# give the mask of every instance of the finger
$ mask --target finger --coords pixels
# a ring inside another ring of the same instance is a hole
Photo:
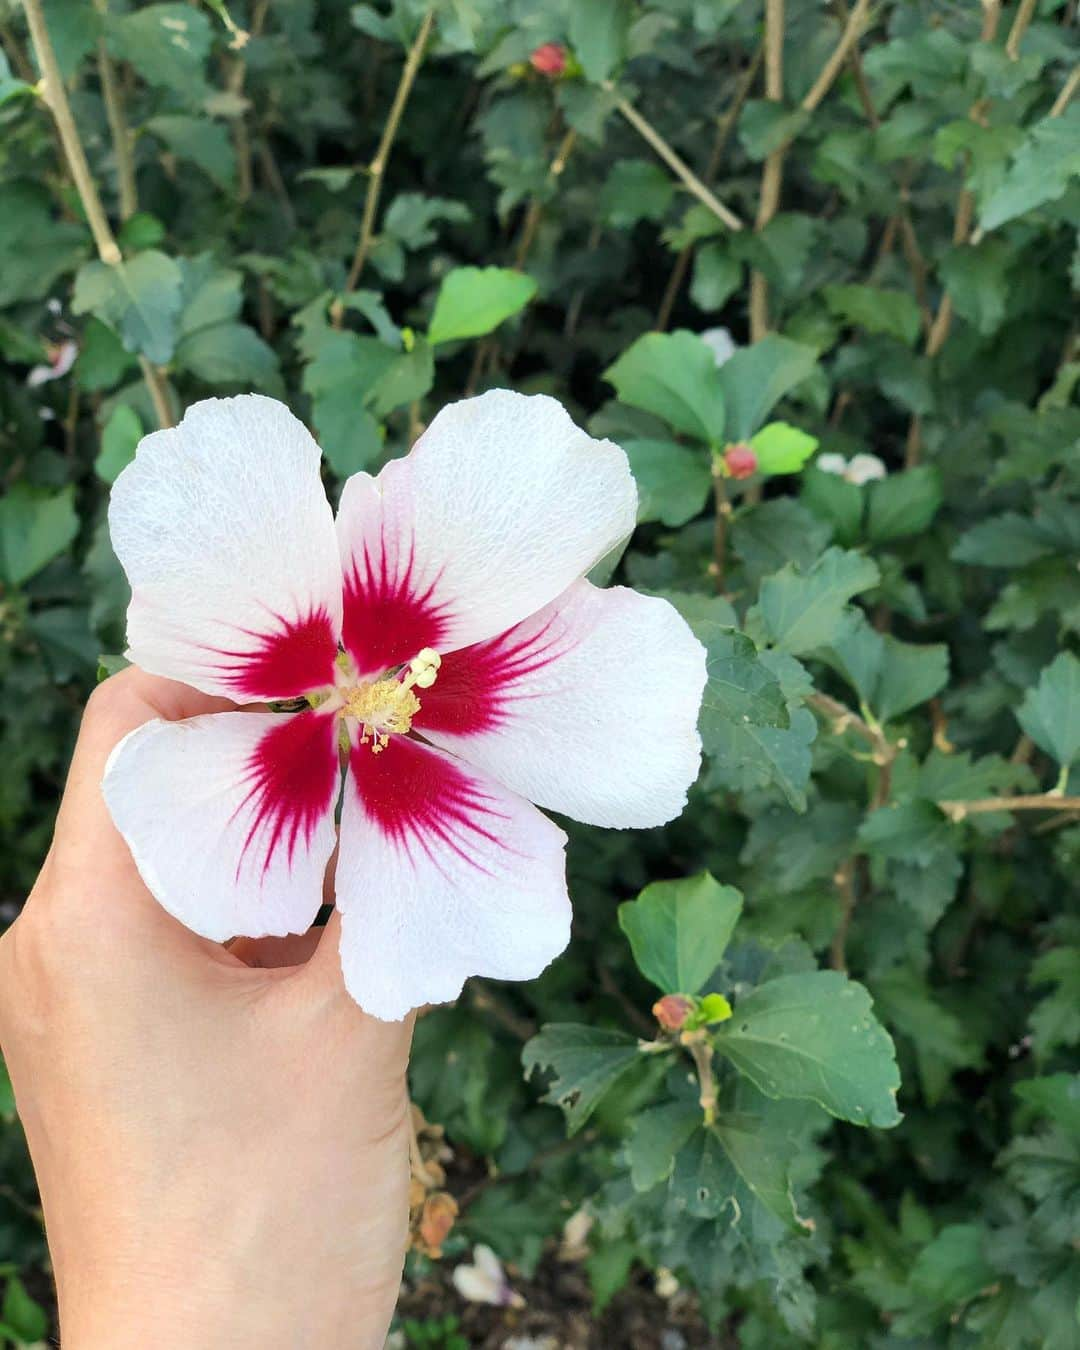
[[[150,897],[140,881],[130,850],[113,825],[100,788],[109,754],[127,734],[154,718],[176,720],[232,707],[227,701],[207,696],[182,684],[156,677],[132,667],[106,680],[93,693],[85,710],[61,803],[46,870],[61,883],[46,888],[48,894],[61,900],[66,896],[88,897],[91,891],[108,899],[108,907],[97,907],[96,919],[107,921],[132,905],[149,907]]]
[[[322,931],[322,935],[312,956],[291,981],[296,995],[308,1008],[340,1025],[343,1032],[361,1044],[361,1056],[368,1065],[391,1075],[403,1074],[407,1066],[415,1016],[414,1012],[397,1022],[385,1022],[370,1016],[355,1003],[345,988],[340,957],[342,922],[340,912],[335,909]]]
[[[296,966],[306,963],[316,950],[323,933],[323,926],[313,926],[307,933],[282,937],[238,938],[226,944],[229,953],[251,967],[272,969]],[[328,862],[323,884],[323,905],[332,905],[334,898],[334,877],[338,852],[336,846]]]

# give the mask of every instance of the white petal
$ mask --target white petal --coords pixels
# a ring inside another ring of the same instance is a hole
[[[706,674],[704,649],[669,602],[622,588],[601,590],[584,581],[573,584],[558,600],[500,637],[445,657],[433,687],[420,692],[421,710],[414,720],[415,730],[484,770],[502,784],[539,805],[594,825],[650,828],[679,814],[701,764],[697,721]]]
[[[407,458],[387,464],[376,480],[359,474],[347,482],[337,517],[346,590],[344,640],[363,674],[409,658],[423,645],[443,653],[495,635],[549,602],[633,531],[636,517],[636,490],[625,454],[613,443],[589,438],[554,399],[495,390],[443,408]]]
[[[705,331],[700,334],[701,339],[713,350],[717,367],[724,365],[739,348],[734,341],[730,332],[726,327],[716,327]]]
[[[839,476],[845,476],[847,472],[847,462],[843,455],[835,452],[827,452],[819,455],[814,463],[819,470],[826,473]]]
[[[455,999],[470,974],[520,980],[534,978],[567,945],[571,913],[565,883],[564,833],[535,808],[444,753],[397,735],[378,756],[367,746],[354,746],[346,782],[336,880],[337,904],[342,914],[341,956],[346,988],[365,1011],[384,1020],[400,1020],[412,1007]]]
[[[206,692],[246,700],[288,697],[331,682],[341,617],[341,576],[332,517],[319,476],[320,450],[304,427],[282,404],[260,395],[232,397],[193,404],[178,427],[156,432],[142,439],[135,460],[121,474],[113,487],[109,515],[112,542],[133,589],[128,616],[128,656],[146,670],[191,684]]]
[[[288,716],[239,712],[204,715],[180,722],[152,721],[131,732],[110,754],[102,790],[116,826],[128,844],[144,882],[166,910],[195,932],[218,942],[237,935],[258,936],[306,932],[320,909],[324,872],[335,843],[334,813],[339,778],[335,719],[315,712]]]
[[[887,469],[883,461],[875,455],[864,453],[857,453],[846,466],[846,476],[849,481],[857,485],[862,485],[871,481],[884,478],[887,474]]]

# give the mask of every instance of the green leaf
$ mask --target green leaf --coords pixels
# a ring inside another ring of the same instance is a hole
[[[677,1154],[702,1121],[702,1109],[693,1099],[670,1102],[644,1110],[634,1119],[626,1148],[626,1155],[634,1188],[640,1192],[647,1191],[671,1176]]]
[[[146,129],[163,141],[177,158],[189,161],[208,175],[215,184],[225,190],[232,189],[235,176],[235,156],[226,127],[205,117],[172,114],[155,116],[146,123]]]
[[[610,77],[622,63],[626,55],[627,38],[632,14],[629,0],[576,0],[570,7],[569,36],[571,46],[589,82],[599,83]]]
[[[881,576],[874,561],[857,553],[830,547],[804,575],[790,563],[762,584],[758,604],[751,613],[760,624],[766,636],[779,650],[797,655],[828,645],[840,633],[848,603],[854,595],[877,584]]]
[[[638,490],[638,520],[642,522],[657,520],[670,527],[678,527],[700,513],[704,507],[711,487],[711,474],[707,456],[699,449],[686,448],[669,440],[622,440]]]
[[[954,560],[963,563],[991,567],[1014,568],[1023,566],[1058,552],[1061,544],[1035,519],[1012,511],[983,520],[961,535],[954,546],[951,555]]]
[[[210,385],[227,387],[240,385],[257,388],[271,393],[280,392],[281,384],[276,353],[252,328],[243,323],[227,322],[201,328],[180,340],[175,353],[175,363]]]
[[[981,335],[991,336],[1004,321],[1010,290],[1008,270],[1013,253],[1001,239],[989,238],[976,245],[968,243],[956,246],[945,255],[939,265],[942,277],[956,313],[974,326]]]
[[[696,251],[690,290],[691,299],[697,307],[708,313],[720,310],[741,285],[743,273],[743,263],[731,256],[723,243],[706,244]]]
[[[920,646],[903,642],[889,634],[883,635],[873,629],[862,614],[857,612],[848,619],[824,656],[847,680],[858,695],[860,703],[867,705],[881,721],[887,722],[934,696],[947,683],[949,668],[948,646],[941,644]]]
[[[773,1214],[793,1230],[805,1231],[796,1212],[787,1159],[762,1127],[761,1120],[748,1114],[733,1112],[723,1114],[713,1129],[737,1175],[751,1193]]]
[[[1036,1112],[1047,1117],[1067,1134],[1080,1138],[1080,1073],[1067,1073],[1063,1072],[1014,1084],[1013,1091]]]
[[[753,160],[760,161],[776,150],[784,146],[800,132],[809,119],[809,115],[800,109],[790,110],[781,103],[761,99],[748,101],[740,117],[738,130],[739,138],[748,156]]]
[[[54,492],[16,482],[0,500],[0,577],[9,585],[20,586],[40,571],[70,545],[79,530],[79,519],[75,509],[73,485]]]
[[[922,465],[870,483],[867,531],[870,540],[880,542],[921,533],[930,525],[944,498],[940,474],[934,466]]]
[[[1033,126],[1014,156],[1003,178],[981,204],[979,223],[982,230],[990,231],[1045,204],[1060,199],[1080,170],[1080,104],[1074,103],[1059,116],[1044,118]]]
[[[727,724],[787,728],[790,724],[787,702],[779,681],[759,657],[756,647],[749,638],[731,629],[722,629],[705,634],[699,631],[698,636],[706,643],[708,679],[703,698],[699,725],[705,753],[717,754],[724,745],[724,730]]]
[[[831,312],[851,325],[863,328],[867,332],[885,334],[895,338],[909,346],[914,344],[921,330],[921,316],[917,302],[908,292],[864,285],[830,285],[824,288],[824,297]]]
[[[2,1056],[0,1056],[0,1118],[9,1121],[15,1118],[16,1106],[13,1088],[7,1068]]]
[[[150,84],[165,86],[192,103],[197,102],[205,89],[204,64],[212,43],[212,28],[206,15],[195,6],[181,3],[150,4],[126,14],[109,13],[106,26],[106,40],[113,55],[130,62]]]
[[[742,907],[742,895],[733,887],[721,885],[707,872],[676,881],[651,883],[633,900],[619,906],[619,924],[630,943],[638,970],[664,993],[696,994],[704,986],[723,958]]]
[[[565,1113],[568,1133],[573,1134],[582,1127],[607,1091],[641,1058],[637,1040],[623,1032],[600,1027],[561,1023],[546,1024],[524,1047],[522,1061],[527,1078],[538,1068],[552,1070],[554,1077],[542,1101],[561,1107]]]
[[[924,977],[909,967],[897,967],[873,979],[873,994],[877,1005],[893,1030],[909,1038],[913,1044],[923,1091],[928,1103],[932,1105],[941,1099],[952,1073],[961,1068],[975,1068],[982,1062],[978,1043],[960,1018],[943,1006],[928,986]]]
[[[376,418],[382,419],[395,409],[420,399],[428,392],[434,381],[434,360],[432,346],[422,338],[416,338],[410,351],[402,352],[384,371],[370,390],[367,399]]]
[[[836,542],[846,547],[853,545],[860,537],[865,501],[865,489],[847,481],[839,475],[822,471],[815,465],[810,466],[801,478],[800,498],[803,504],[818,517],[832,525]]]
[[[17,97],[32,95],[33,89],[31,85],[13,76],[6,54],[0,51],[0,106]]]
[[[619,1291],[627,1284],[637,1251],[637,1243],[627,1237],[595,1246],[590,1252],[585,1261],[593,1296],[593,1314],[599,1314]]]
[[[798,472],[820,444],[816,438],[784,422],[775,422],[767,425],[757,432],[749,442],[757,457],[759,471],[765,475],[788,474]]]
[[[985,1233],[977,1223],[948,1224],[918,1255],[910,1271],[910,1286],[924,1305],[940,1306],[951,1312],[971,1300],[992,1283],[997,1273],[984,1256]]]
[[[862,848],[873,856],[923,864],[930,862],[935,854],[947,846],[951,836],[951,827],[942,813],[933,803],[923,800],[910,800],[885,806],[867,815],[859,829],[857,839]]]
[[[330,331],[320,345],[317,357],[304,370],[303,389],[313,397],[312,417],[325,455],[335,473],[343,478],[369,466],[381,451],[382,441],[376,420],[364,406],[364,399],[398,358],[398,352],[378,339],[344,331]]]
[[[721,378],[713,352],[698,336],[682,329],[670,334],[650,333],[639,338],[603,375],[614,386],[621,402],[655,414],[677,430],[709,443],[718,443],[724,434],[725,407]]]
[[[20,301],[40,299],[47,295],[59,277],[70,270],[84,256],[90,241],[84,225],[54,219],[54,210],[48,191],[37,183],[18,179],[3,182],[0,209],[0,255],[4,258],[0,271],[0,309]]]
[[[1017,713],[1017,718],[1024,731],[1065,770],[1071,767],[1080,756],[1080,661],[1069,652],[1062,652],[1042,672],[1035,688],[1028,690]]]
[[[173,356],[181,301],[182,272],[176,261],[157,251],[151,249],[115,266],[96,261],[85,264],[76,277],[72,308],[77,313],[91,312],[118,332],[127,350],[144,355],[154,364],[165,364]]]
[[[812,713],[801,706],[789,711],[790,725],[786,730],[732,722],[722,723],[711,732],[713,757],[705,781],[706,789],[726,788],[739,793],[772,786],[779,789],[794,810],[801,811],[806,808],[806,792],[811,770],[811,747],[817,735],[817,723]]]
[[[92,317],[87,323],[83,332],[80,350],[74,369],[77,381],[81,388],[91,392],[99,392],[112,388],[135,364],[134,356],[125,349],[119,337],[112,328]]]
[[[901,1119],[895,1100],[899,1082],[892,1040],[873,1014],[871,999],[865,988],[833,970],[777,977],[738,1000],[733,1018],[719,1027],[714,1037],[717,1048],[769,1098],[801,1098],[815,1101],[832,1114],[860,1125],[893,1126]]]
[[[118,403],[102,430],[101,448],[94,462],[95,473],[106,483],[111,485],[126,466],[134,458],[137,445],[143,434],[143,427],[137,413],[128,405]]]
[[[734,1195],[737,1183],[737,1176],[715,1129],[703,1127],[698,1129],[678,1152],[670,1184],[670,1194],[674,1208],[694,1218],[715,1219],[727,1208],[735,1209]]]
[[[775,335],[769,335],[750,346],[737,349],[720,370],[720,382],[726,402],[727,416],[725,434],[729,441],[746,441],[762,424],[779,401],[812,374],[817,364],[817,356],[813,349]]]
[[[526,306],[536,293],[537,287],[534,278],[511,269],[492,267],[460,267],[452,270],[444,277],[437,296],[427,338],[433,346],[445,342],[486,335]]]
[[[44,1309],[33,1300],[18,1277],[12,1275],[8,1281],[0,1311],[0,1320],[13,1332],[18,1343],[29,1346],[42,1341],[48,1330],[48,1318]]]
[[[675,188],[669,175],[654,161],[638,159],[623,159],[615,162],[601,191],[600,206],[606,221],[615,228],[630,228],[642,220],[662,220],[674,198]]]

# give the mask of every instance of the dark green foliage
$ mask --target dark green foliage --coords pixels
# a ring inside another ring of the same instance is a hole
[[[449,1255],[482,1241],[528,1274],[572,1211],[595,1217],[585,1266],[600,1310],[639,1267],[675,1272],[731,1346],[836,1350],[1077,1350],[1080,1345],[1080,887],[1080,362],[1075,319],[1080,273],[1080,101],[1067,97],[1078,56],[1075,5],[884,0],[823,99],[803,106],[841,37],[844,6],[787,5],[782,100],[765,99],[760,75],[733,104],[762,37],[763,5],[746,0],[437,0],[432,35],[382,177],[368,175],[425,0],[232,5],[233,22],[259,28],[237,49],[216,5],[47,0],[45,11],[87,154],[125,261],[100,261],[41,99],[24,21],[12,0],[0,0],[0,682],[0,923],[13,918],[44,856],[81,703],[98,673],[118,668],[127,591],[103,525],[108,488],[158,416],[142,368],[157,365],[174,412],[199,398],[255,388],[286,399],[321,439],[333,498],[345,477],[402,453],[442,403],[495,384],[557,395],[592,431],[625,445],[640,488],[639,526],[613,577],[674,602],[708,649],[703,773],[680,820],[648,833],[570,829],[575,936],[567,954],[528,987],[476,987],[418,1024],[412,1093],[476,1173],[456,1188],[467,1197]],[[19,1346],[42,1339],[43,1240],[10,1086],[0,1074],[0,1339]],[[113,65],[132,136],[134,182],[123,185],[100,80],[99,40]],[[464,1346],[457,1324],[439,1319],[402,1325],[406,1346]],[[785,152],[779,208],[757,229],[764,161]],[[766,284],[769,333],[750,342],[752,274]],[[529,54],[549,41],[567,47],[562,73],[533,69]],[[688,1021],[664,1031],[649,1009],[682,994]],[[699,178],[750,228],[734,231],[700,197]],[[745,442],[757,459],[750,477],[732,476],[724,452]],[[656,134],[698,176],[690,186],[655,150]],[[360,227],[371,187],[382,191],[366,237]]]

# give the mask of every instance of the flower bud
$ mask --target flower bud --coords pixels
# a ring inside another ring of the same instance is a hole
[[[694,1007],[693,1002],[689,997],[679,994],[668,994],[659,999],[653,1006],[652,1011],[661,1027],[668,1031],[677,1031],[684,1026]]]
[[[724,463],[731,477],[737,480],[746,479],[752,476],[758,468],[758,461],[754,450],[748,445],[744,443],[728,445],[724,455]]]
[[[529,62],[533,69],[539,73],[553,79],[563,74],[567,64],[567,53],[565,48],[562,44],[555,42],[547,42],[536,48],[529,57]]]

